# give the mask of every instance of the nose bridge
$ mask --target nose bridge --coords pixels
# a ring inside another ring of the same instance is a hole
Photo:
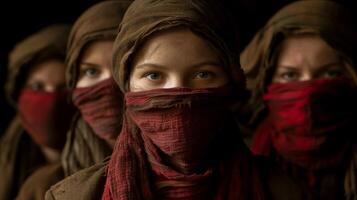
[[[179,73],[175,73],[175,74],[170,75],[166,85],[165,88],[169,88],[186,87],[191,87],[191,83],[187,77],[183,74]]]
[[[304,67],[301,79],[301,81],[309,81],[313,79],[314,79],[315,75],[314,77],[314,72],[312,68],[310,67]]]
[[[57,88],[55,85],[51,84],[47,84],[45,87],[45,91],[48,92],[54,92],[58,89]]]
[[[109,79],[110,78],[112,74],[110,66],[106,66],[108,67],[103,67],[101,75],[101,79],[106,80],[104,79]]]
[[[44,86],[44,90],[47,92],[54,92],[61,91],[65,89],[65,84],[63,83],[48,83]]]

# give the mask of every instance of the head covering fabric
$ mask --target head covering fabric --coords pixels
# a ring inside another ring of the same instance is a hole
[[[334,48],[341,57],[353,67],[357,60],[356,47],[357,49],[357,38],[355,37],[357,30],[353,21],[353,15],[344,7],[335,2],[327,0],[308,0],[306,1],[298,1],[290,4],[278,11],[256,35],[242,53],[240,57],[240,63],[247,77],[247,87],[251,91],[252,96],[249,101],[248,105],[253,111],[250,122],[253,126],[261,120],[264,112],[262,112],[265,108],[262,97],[267,90],[268,85],[270,84],[275,65],[273,57],[277,47],[283,39],[291,34],[302,33],[313,33],[319,36],[333,48]],[[348,69],[354,78],[356,77],[354,69]]]
[[[132,0],[110,0],[101,2],[94,5],[84,12],[76,21],[71,31],[68,42],[67,50],[66,65],[67,63],[66,75],[67,87],[74,88],[78,80],[79,72],[79,64],[81,54],[89,43],[102,40],[114,40],[118,33],[119,25],[128,6],[131,4]],[[100,138],[90,126],[87,121],[84,120],[83,116],[77,115],[74,119],[71,127],[67,135],[67,139],[62,156],[62,163],[66,177],[82,169],[98,163],[111,154],[112,149],[103,138]],[[114,95],[106,94],[101,96],[106,99],[114,99],[123,94]],[[87,95],[89,100],[93,96],[93,100],[98,97],[95,95]],[[109,92],[120,91],[117,89],[113,89]],[[110,108],[113,109],[121,109],[121,107],[117,108]],[[93,86],[90,88],[97,88],[97,86]],[[121,98],[118,102],[122,102]],[[97,105],[97,107],[102,105],[95,104]]]
[[[91,42],[101,40],[114,40],[118,33],[119,25],[126,10],[129,5],[131,4],[132,0],[111,0],[98,3],[94,5],[84,12],[77,20],[73,26],[70,33],[67,46],[67,54],[66,61],[67,65],[66,76],[67,84],[70,88],[74,88],[79,76],[79,61],[81,54],[87,45]]]
[[[222,13],[223,6],[216,2],[216,8],[209,13],[205,10],[212,1],[189,1],[185,0],[181,2],[168,0],[164,2],[156,1],[144,1],[140,0],[134,2],[127,11],[120,26],[120,31],[114,44],[113,69],[113,76],[123,92],[128,90],[127,84],[130,71],[130,63],[133,56],[147,38],[153,34],[161,31],[179,27],[185,27],[207,40],[220,52],[222,52],[226,71],[231,75],[231,81],[239,88],[245,88],[245,80],[242,73],[237,56],[236,36],[234,30],[231,18],[224,16],[228,13]]]
[[[33,34],[17,44],[16,45],[9,55],[8,71],[8,75],[5,87],[6,94],[10,102],[16,107],[16,104],[19,93],[22,88],[28,74],[31,69],[32,65],[45,59],[54,57],[59,58],[64,60],[65,56],[66,44],[68,36],[70,29],[70,25],[64,25],[60,24],[58,25],[53,25],[45,28]]]

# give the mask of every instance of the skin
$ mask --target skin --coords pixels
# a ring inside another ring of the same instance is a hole
[[[53,92],[57,91],[62,90],[65,88],[65,66],[63,62],[63,61],[56,59],[48,59],[44,61],[37,64],[33,67],[32,71],[30,71],[27,81],[25,83],[25,87],[26,89],[30,89],[36,91]]]
[[[93,86],[102,81],[111,77],[111,70],[110,70],[112,63],[112,58],[113,40],[103,40],[101,41],[96,41],[91,43],[87,46],[83,52],[79,65],[80,69],[80,74],[79,79],[76,86],[78,88],[88,87]]]
[[[278,48],[278,53],[276,65],[276,70],[273,76],[272,83],[285,83],[297,81],[308,81],[323,78],[334,78],[344,76],[348,76],[348,73],[344,63],[341,60],[334,49],[327,44],[326,42],[316,35],[298,35],[289,37],[282,42]]]
[[[174,29],[156,34],[149,38],[134,57],[129,81],[130,91],[135,92],[164,88],[175,88],[179,87],[194,88],[211,88],[223,86],[228,82],[228,77],[224,70],[218,54],[209,44],[209,43],[194,33],[187,29]]]

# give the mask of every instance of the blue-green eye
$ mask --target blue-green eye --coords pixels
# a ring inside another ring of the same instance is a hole
[[[145,77],[151,80],[158,80],[162,78],[162,77],[159,73],[153,72],[155,73],[149,73],[145,75]]]
[[[86,76],[90,77],[94,77],[98,75],[100,73],[98,69],[94,68],[87,68],[89,69],[85,69],[84,72]]]

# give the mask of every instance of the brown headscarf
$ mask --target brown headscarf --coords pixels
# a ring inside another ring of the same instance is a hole
[[[114,40],[118,33],[118,28],[126,9],[133,0],[117,0],[115,1],[109,1],[101,2],[91,7],[80,16],[72,28],[68,42],[66,79],[68,87],[74,88],[78,80],[79,70],[79,66],[78,66],[81,54],[85,47],[91,42],[99,40]],[[67,141],[62,156],[62,163],[66,177],[67,176],[79,170],[85,168],[102,161],[105,157],[109,156],[112,150],[106,142],[98,137],[87,123],[83,120],[82,116],[77,115],[74,120],[71,128],[67,136]]]
[[[31,67],[31,65],[40,60],[52,57],[58,57],[64,59],[65,57],[66,43],[68,38],[68,34],[70,30],[70,25],[52,25],[37,32],[16,45],[9,55],[8,74],[5,89],[9,100],[15,107],[20,89],[22,88],[25,80],[24,80]]]
[[[274,72],[274,54],[278,45],[283,39],[291,34],[308,33],[317,34],[332,47],[337,51],[341,58],[345,60],[350,66],[354,66],[357,58],[356,50],[357,44],[357,31],[354,26],[353,17],[348,10],[342,6],[332,1],[326,0],[308,0],[304,1],[297,1],[285,7],[275,14],[262,29],[258,32],[250,43],[242,53],[240,59],[242,67],[247,77],[247,88],[252,91],[252,96],[249,102],[249,108],[254,111],[249,124],[253,126],[257,123],[264,117],[262,112],[265,108],[262,97],[271,81],[272,75]],[[356,80],[355,69],[348,68],[354,79]]]
[[[150,139],[146,138],[142,132],[133,121],[127,109],[122,132],[118,138],[108,167],[106,187],[103,196],[104,200],[113,199],[157,199],[161,196],[168,195],[175,199],[201,199],[206,195],[213,199],[266,199],[261,183],[258,179],[258,173],[256,167],[252,162],[251,158],[242,141],[236,128],[227,128],[233,124],[227,123],[226,127],[236,139],[225,141],[225,145],[233,148],[231,149],[219,148],[214,151],[222,151],[219,158],[212,155],[223,167],[221,171],[214,167],[213,174],[219,173],[219,178],[215,179],[213,188],[208,192],[206,188],[211,187],[212,177],[210,171],[203,174],[184,174],[162,163],[160,159],[153,161],[151,150],[155,151],[149,143]],[[154,34],[161,31],[182,27],[186,28],[203,38],[220,53],[226,71],[230,76],[230,85],[234,87],[237,94],[244,96],[245,81],[238,63],[235,42],[235,34],[227,14],[218,1],[204,0],[137,0],[128,8],[120,27],[120,31],[114,45],[113,75],[123,92],[129,92],[128,86],[131,63],[133,57],[143,43]],[[154,168],[150,163],[156,163],[160,166],[157,173],[173,178],[162,181],[152,177]],[[153,95],[162,95],[158,89]],[[165,194],[165,188],[174,188]],[[130,97],[126,97],[127,103],[131,101]],[[231,146],[229,141],[234,142]],[[176,92],[181,93],[178,88]],[[208,193],[203,194],[203,190]]]
[[[46,163],[41,151],[25,131],[21,124],[19,117],[15,117],[0,142],[0,174],[1,178],[0,185],[0,199],[6,200],[14,199],[21,186],[28,176],[33,172],[41,165]],[[16,45],[9,57],[9,72],[6,87],[7,95],[12,104],[16,107],[19,92],[22,88],[27,75],[33,64],[44,59],[55,57],[64,59],[66,40],[71,26],[66,25],[52,25],[32,35]]]
[[[113,76],[124,93],[128,91],[127,85],[130,72],[131,62],[133,55],[148,37],[157,32],[182,26],[190,29],[194,32],[211,42],[211,44],[222,52],[222,56],[224,60],[226,69],[231,74],[231,80],[236,87],[240,88],[245,88],[245,80],[242,74],[242,70],[239,66],[239,62],[237,58],[238,53],[237,51],[235,30],[231,24],[231,18],[225,16],[226,13],[220,13],[221,9],[213,10],[209,13],[205,10],[210,2],[200,1],[189,1],[185,0],[181,1],[169,0],[164,2],[156,1],[147,1],[139,0],[132,5],[125,15],[120,27],[120,32],[117,37],[114,45]],[[223,40],[229,38],[229,43]]]
[[[78,63],[80,58],[81,53],[85,47],[87,45],[91,42],[99,40],[114,40],[118,33],[118,28],[127,7],[131,4],[132,0],[111,0],[109,1],[101,2],[93,6],[87,10],[78,18],[73,27],[71,31],[69,36],[66,62],[67,62],[67,70],[66,75],[67,83],[70,88],[74,88],[77,81],[78,81],[79,69]]]

